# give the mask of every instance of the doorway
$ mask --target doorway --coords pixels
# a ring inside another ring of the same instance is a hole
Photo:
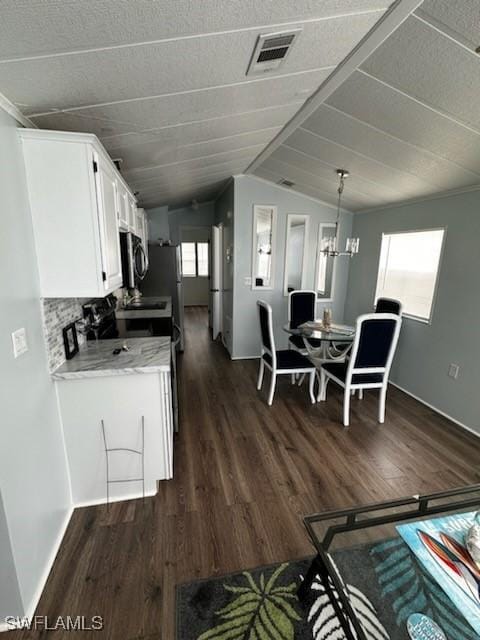
[[[210,246],[211,232],[210,227],[203,226],[199,227],[181,227],[180,231],[181,247],[183,293],[184,307],[203,307],[207,308],[209,304],[210,257]]]

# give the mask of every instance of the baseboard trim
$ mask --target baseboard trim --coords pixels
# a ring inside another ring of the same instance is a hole
[[[429,408],[452,422],[456,425],[467,431],[471,434],[480,439],[480,433],[458,420],[434,406],[398,384],[393,382],[390,379],[389,384],[390,384]]]
[[[73,506],[69,506],[63,522],[58,534],[54,545],[51,552],[45,569],[34,596],[28,607],[25,607],[26,611],[25,616],[31,619],[34,615],[52,568],[69,524],[74,510]],[[13,630],[12,627],[5,624],[6,628],[5,630]]]
[[[74,508],[82,508],[92,506],[96,506],[106,504],[104,497],[99,499],[91,501],[79,502],[75,503]],[[141,492],[137,495],[130,495],[122,496],[110,499],[110,504],[118,502],[133,500],[141,499],[143,496]],[[145,497],[151,497],[157,494],[158,489],[153,490],[145,492]]]
[[[260,356],[259,355],[255,355],[253,356],[231,356],[230,360],[251,360],[256,359],[256,360],[260,359]]]

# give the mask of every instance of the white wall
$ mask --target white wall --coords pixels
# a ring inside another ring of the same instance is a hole
[[[222,239],[222,272],[223,280],[221,284],[222,292],[222,333],[223,341],[230,355],[232,355],[233,349],[233,289],[235,260],[234,237],[234,180],[232,179],[228,184],[215,203],[215,224],[222,225],[223,230]],[[227,258],[230,253],[233,248],[233,258],[229,262]]]
[[[13,556],[7,522],[1,492],[0,495],[0,631],[2,628],[2,623],[7,616],[18,614],[23,611],[23,608]]]
[[[2,293],[2,309],[0,315],[1,442],[0,455],[0,480],[5,516],[23,610],[11,611],[12,615],[30,613],[41,587],[70,509],[70,496],[65,454],[53,383],[49,376],[40,309],[39,286],[31,220],[27,197],[23,161],[14,120],[0,108],[0,205],[2,229],[0,235],[0,289]],[[17,359],[13,358],[11,332],[21,327],[26,328],[29,351]],[[1,572],[0,580],[4,589],[8,575]],[[2,554],[5,540],[0,541]]]
[[[276,348],[286,348],[288,335],[281,329],[287,320],[287,298],[283,294],[287,215],[292,213],[309,215],[309,230],[307,252],[307,273],[305,288],[314,289],[317,238],[319,223],[324,222],[334,222],[337,214],[334,207],[251,176],[240,176],[234,178],[234,241],[233,350],[232,356],[238,358],[257,357],[260,352],[260,342],[256,301],[262,298],[272,305],[273,311]],[[253,204],[263,204],[274,205],[278,207],[274,286],[274,290],[252,290],[250,285],[245,285],[245,277],[251,277],[252,257]],[[337,259],[334,286],[334,299],[332,303],[319,303],[316,314],[320,316],[325,305],[332,308],[334,321],[342,322],[344,318],[344,310],[349,264],[349,258],[342,257]],[[346,236],[351,235],[352,214],[343,211],[340,224],[340,246],[344,246]],[[332,189],[336,188],[332,178]]]
[[[382,233],[446,227],[443,255],[440,267],[437,292],[431,324],[426,324],[405,317],[391,375],[393,382],[480,434],[480,343],[479,339],[480,297],[479,275],[480,271],[480,190],[466,193],[354,215],[354,235],[360,236],[360,252],[354,259],[349,279],[346,312],[349,321],[373,308]],[[450,378],[447,371],[451,362],[460,365],[460,373],[457,380]]]

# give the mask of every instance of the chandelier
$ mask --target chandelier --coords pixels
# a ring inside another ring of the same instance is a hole
[[[339,177],[338,195],[337,216],[335,226],[335,233],[333,237],[324,238],[322,241],[322,245],[320,251],[327,256],[331,257],[345,256],[352,257],[359,252],[359,237],[348,237],[346,241],[345,251],[340,251],[338,247],[338,236],[341,205],[341,200],[344,188],[345,180],[349,175],[348,171],[344,169],[337,169],[336,172]]]

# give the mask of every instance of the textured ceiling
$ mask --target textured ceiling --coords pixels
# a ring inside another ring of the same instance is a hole
[[[139,203],[145,206],[167,205],[176,206],[195,200],[209,200],[217,194],[231,174],[243,172],[341,62],[382,17],[391,0],[223,0],[2,0],[0,28],[0,91],[39,127],[96,133],[114,158],[123,158],[122,172],[133,188],[139,191]],[[246,76],[247,67],[258,35],[301,27],[303,31],[282,68],[264,77]],[[372,195],[373,181],[359,176],[359,197],[368,203]],[[298,170],[307,190],[316,173],[314,159],[306,171],[299,165]],[[275,172],[285,159],[282,154],[261,170]],[[402,190],[394,186],[382,185],[382,198]],[[455,17],[445,9],[452,29],[459,28]],[[322,183],[327,188],[331,177],[323,170]]]
[[[425,0],[312,114],[302,120],[279,145],[272,144],[272,153],[253,169],[256,175],[276,182],[281,178],[292,180],[298,191],[332,202],[335,196],[335,167],[344,167],[352,172],[344,193],[345,206],[355,211],[480,184],[480,59],[475,49],[480,43],[480,2],[476,0]]]

